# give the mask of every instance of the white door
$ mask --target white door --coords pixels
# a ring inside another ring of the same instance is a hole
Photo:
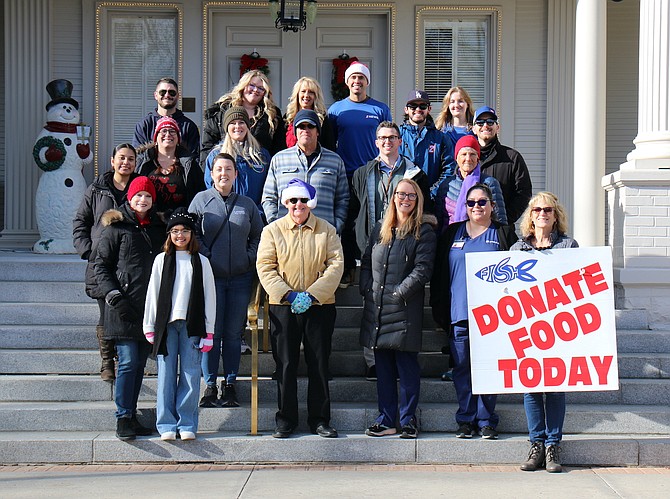
[[[207,106],[213,102],[235,85],[239,78],[240,57],[244,54],[250,54],[255,50],[264,58],[268,59],[269,77],[276,103],[284,112],[294,82],[303,75],[317,78],[323,88],[326,104],[330,105],[334,100],[331,94],[332,61],[344,52],[370,66],[372,83],[369,93],[375,98],[388,104],[390,95],[389,24],[387,12],[350,15],[341,14],[341,9],[320,8],[314,23],[299,33],[286,32],[276,29],[267,9],[219,9],[211,7],[208,30],[210,34],[207,46],[208,60],[206,84]]]

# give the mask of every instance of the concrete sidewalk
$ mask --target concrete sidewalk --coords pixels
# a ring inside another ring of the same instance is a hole
[[[128,497],[193,498],[206,497],[229,498],[342,498],[445,497],[536,498],[540,497],[587,498],[670,498],[670,468],[567,468],[562,474],[550,474],[544,471],[520,472],[517,466],[407,465],[181,465],[85,465],[63,466],[0,466],[0,496],[10,498],[75,498],[84,497],[109,498]]]

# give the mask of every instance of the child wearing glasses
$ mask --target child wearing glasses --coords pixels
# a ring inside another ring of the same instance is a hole
[[[175,440],[178,434],[182,440],[195,440],[198,426],[198,398],[200,389],[201,353],[212,349],[216,311],[216,296],[213,272],[209,260],[198,252],[198,242],[195,236],[196,216],[182,207],[172,213],[167,222],[167,237],[162,252],[154,261],[145,304],[143,330],[147,341],[153,345],[153,354],[157,356],[158,373],[156,426],[163,440]]]

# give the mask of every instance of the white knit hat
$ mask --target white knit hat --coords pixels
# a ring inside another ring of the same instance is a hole
[[[359,73],[364,75],[366,78],[369,86],[371,81],[370,78],[370,72],[369,68],[365,65],[358,62],[354,62],[346,69],[345,74],[345,84],[347,83],[350,76],[355,73]]]

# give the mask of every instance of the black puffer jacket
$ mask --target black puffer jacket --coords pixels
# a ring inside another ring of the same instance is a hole
[[[164,225],[158,223],[152,213],[150,226],[141,227],[127,201],[117,210],[110,210],[103,214],[101,221],[104,228],[99,239],[94,269],[99,289],[103,297],[112,290],[119,290],[123,295],[124,304],[129,307],[130,314],[124,321],[119,314],[119,309],[111,306],[105,307],[105,339],[123,339],[144,340],[142,324],[146,294],[154,258],[159,252],[166,238]]]
[[[360,344],[365,347],[413,352],[420,352],[422,343],[422,326],[425,286],[429,281],[432,274],[436,243],[435,226],[435,218],[431,215],[424,217],[419,239],[409,236],[402,239],[393,238],[389,244],[379,244],[380,222],[375,226],[361,263],[360,289],[365,299],[363,316],[360,333]]]
[[[268,115],[264,112],[260,113],[260,118],[252,120],[250,131],[253,136],[260,144],[264,148],[269,152],[271,156],[282,150],[286,149],[286,130],[284,121],[281,112],[280,108],[275,108],[276,117],[274,132],[271,131]],[[227,132],[223,128],[223,120],[226,110],[230,107],[230,103],[224,104],[214,104],[207,109],[205,115],[205,123],[203,127],[201,140],[200,159],[201,164],[205,165],[207,157],[212,148],[221,142]]]
[[[100,222],[102,216],[107,210],[119,208],[112,190],[114,190],[113,179],[114,172],[110,171],[98,176],[86,191],[73,222],[73,242],[78,253],[83,260],[88,260],[85,276],[86,294],[92,298],[105,298],[98,291],[93,269],[98,241],[103,228]],[[127,185],[138,175],[132,172]]]

